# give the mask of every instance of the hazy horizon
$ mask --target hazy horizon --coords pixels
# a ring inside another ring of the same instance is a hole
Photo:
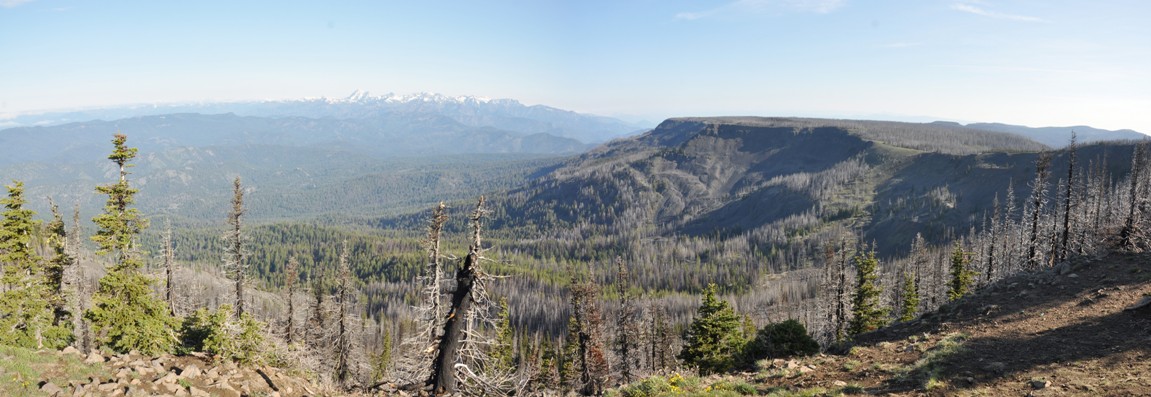
[[[1151,120],[1143,116],[1151,103],[1151,28],[1140,20],[1151,4],[1128,0],[1085,5],[963,0],[876,4],[847,0],[784,0],[484,3],[470,4],[366,2],[339,3],[221,2],[180,3],[126,2],[94,3],[71,0],[3,0],[0,9],[0,115],[134,104],[298,99],[308,97],[342,98],[356,90],[403,94],[420,92],[506,98],[580,112],[654,123],[669,117],[732,115],[789,116],[917,121],[997,122],[1037,127],[1086,125],[1098,128],[1151,132]]]

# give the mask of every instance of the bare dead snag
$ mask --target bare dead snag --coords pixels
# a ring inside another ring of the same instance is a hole
[[[479,266],[482,251],[480,233],[480,220],[483,214],[484,197],[481,197],[472,218],[474,224],[473,241],[468,253],[456,273],[456,288],[451,297],[451,304],[445,320],[443,335],[439,342],[438,353],[433,363],[432,377],[428,382],[435,394],[454,393],[458,388],[458,381],[456,377],[456,365],[459,360],[459,351],[464,342],[467,315],[475,302],[472,292],[480,275]]]

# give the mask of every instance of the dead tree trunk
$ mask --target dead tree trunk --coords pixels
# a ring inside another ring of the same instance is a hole
[[[428,383],[436,394],[453,393],[457,391],[458,385],[455,366],[459,359],[459,351],[464,343],[467,313],[471,311],[474,300],[472,292],[480,275],[479,270],[479,262],[481,258],[481,243],[479,229],[479,221],[483,211],[484,198],[481,196],[472,220],[475,224],[472,244],[467,255],[456,273],[456,288],[452,295],[450,308],[443,329],[443,335],[438,344],[438,353],[433,363],[432,376]]]
[[[1064,210],[1062,230],[1059,252],[1059,260],[1066,259],[1069,249],[1069,240],[1071,223],[1070,219],[1073,202],[1073,194],[1075,186],[1075,179],[1076,151],[1077,147],[1075,134],[1073,130],[1072,133],[1070,143],[1066,149],[1068,153],[1068,170],[1067,183],[1064,201]]]
[[[345,388],[349,386],[349,378],[351,374],[349,363],[351,351],[351,331],[348,323],[349,317],[348,305],[351,299],[351,274],[348,262],[349,250],[346,238],[342,244],[342,249],[339,258],[339,282],[336,300],[338,306],[338,324],[336,354],[336,373],[339,384]]]
[[[165,301],[167,302],[171,316],[176,314],[175,305],[173,294],[173,279],[175,271],[175,263],[172,231],[170,218],[165,223],[165,230],[163,238],[163,251],[165,274]]]
[[[629,272],[621,257],[616,257],[617,271],[617,290],[620,300],[617,316],[616,353],[620,361],[619,372],[620,376],[624,383],[632,382],[636,370],[640,368],[639,360],[640,356],[639,351],[639,314],[631,290],[631,281]]]
[[[1036,162],[1036,178],[1032,184],[1031,203],[1031,228],[1028,248],[1027,263],[1030,270],[1038,269],[1040,261],[1037,257],[1038,253],[1039,225],[1040,217],[1044,205],[1046,201],[1046,179],[1048,175],[1050,160],[1050,155],[1042,152]]]
[[[1130,175],[1129,204],[1129,211],[1125,220],[1124,226],[1120,233],[1120,247],[1127,250],[1135,252],[1139,252],[1144,239],[1143,232],[1139,225],[1137,217],[1139,213],[1140,201],[1139,194],[1139,180],[1142,176],[1143,160],[1146,150],[1146,144],[1142,143],[1135,147],[1132,159],[1132,163]]]
[[[985,284],[989,284],[992,280],[995,269],[995,264],[996,254],[995,249],[997,244],[996,239],[1000,237],[1000,228],[999,224],[1000,210],[1000,204],[997,192],[993,201],[993,212],[991,218],[990,230],[985,230],[986,239],[988,240],[987,245]]]

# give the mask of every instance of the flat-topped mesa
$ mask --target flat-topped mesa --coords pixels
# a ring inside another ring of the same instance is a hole
[[[725,127],[747,128],[789,128],[799,132],[825,128],[839,129],[868,140],[913,150],[951,154],[969,154],[995,152],[1030,152],[1046,150],[1047,146],[1017,134],[966,127],[956,123],[933,122],[929,123],[914,123],[885,121],[776,117],[729,116],[725,117],[693,117],[671,118],[660,124],[653,132],[657,134],[672,132],[682,134],[684,130],[697,129],[699,133],[716,132]]]

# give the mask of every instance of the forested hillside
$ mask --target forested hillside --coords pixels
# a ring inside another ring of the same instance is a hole
[[[437,200],[460,200],[495,190],[515,188],[525,179],[560,162],[564,157],[535,154],[447,154],[423,158],[390,156],[379,157],[352,150],[253,144],[238,144],[233,146],[171,147],[155,152],[144,151],[133,171],[143,189],[139,197],[141,208],[151,215],[169,217],[178,224],[197,225],[209,224],[226,211],[226,185],[237,175],[244,175],[253,194],[253,217],[264,221],[310,221],[318,218],[352,220],[416,211]],[[0,173],[28,182],[29,197],[52,197],[63,207],[79,204],[84,215],[95,213],[100,204],[90,191],[91,186],[109,175],[110,169],[99,160],[102,156],[83,157],[71,155],[65,159],[0,166]],[[30,207],[42,213],[49,209],[45,200],[31,200]]]
[[[876,241],[884,253],[894,254],[893,247],[905,247],[912,236],[891,234],[893,230],[920,230],[930,242],[942,242],[948,232],[965,232],[987,208],[995,194],[1004,194],[1011,181],[1021,182],[1030,176],[1029,165],[1043,146],[1021,137],[946,125],[810,119],[718,118],[714,119],[674,119],[635,139],[613,142],[584,155],[510,195],[508,223],[572,227],[603,228],[611,235],[719,237],[745,239],[765,253],[832,230],[831,225],[862,229],[866,241]],[[1088,156],[1102,156],[1108,149],[1103,146],[1090,149]],[[1121,167],[1124,161],[1116,158],[1112,164]]]
[[[33,247],[65,264],[50,284],[79,300],[46,302],[73,314],[39,321],[67,325],[69,335],[53,343],[127,351],[132,346],[111,334],[121,313],[116,296],[149,292],[113,280],[159,277],[149,308],[152,325],[195,337],[139,347],[161,352],[215,348],[243,362],[256,345],[213,346],[194,341],[214,329],[254,329],[257,320],[267,324],[268,359],[311,371],[338,388],[469,388],[490,393],[539,392],[557,387],[593,394],[644,375],[677,369],[724,373],[776,348],[755,333],[797,332],[827,348],[896,320],[904,321],[997,280],[1109,249],[1145,249],[1148,158],[1146,147],[1130,142],[1072,145],[1056,152],[1017,136],[944,125],[812,119],[695,118],[669,120],[644,135],[614,141],[575,158],[460,155],[415,163],[335,150],[319,155],[273,146],[226,146],[138,153],[117,134],[112,166],[60,168],[78,174],[75,190],[83,192],[85,181],[120,180],[97,191],[111,197],[96,219],[96,247],[79,238],[92,230],[77,210],[69,227],[59,214],[49,228],[26,222],[24,183],[11,185],[6,216],[35,231]],[[699,345],[710,326],[694,324],[713,315],[728,336],[720,347]],[[452,362],[465,363],[474,373],[449,374]],[[38,275],[40,261],[14,257]],[[148,195],[154,188],[171,202],[167,208]],[[150,214],[133,207],[138,202],[162,209]],[[6,278],[11,291],[24,292],[16,278]],[[65,206],[77,196],[55,196]]]

